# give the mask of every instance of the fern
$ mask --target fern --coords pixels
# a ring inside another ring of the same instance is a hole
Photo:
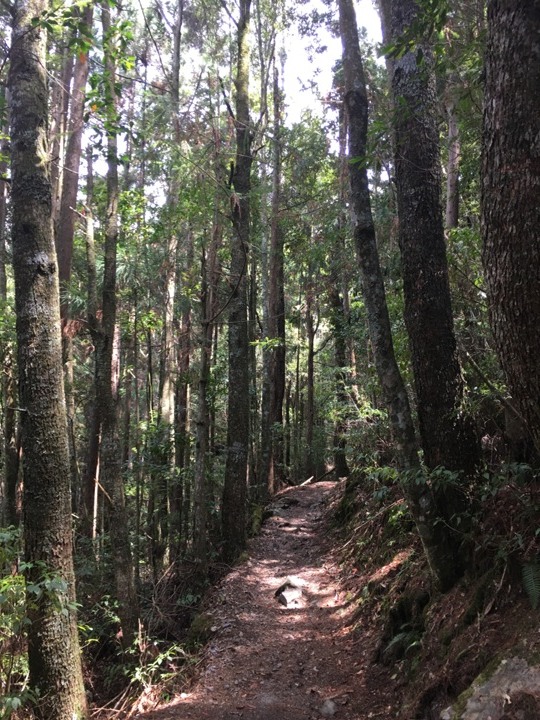
[[[523,586],[533,609],[537,609],[540,601],[540,565],[537,560],[523,564],[522,573]]]

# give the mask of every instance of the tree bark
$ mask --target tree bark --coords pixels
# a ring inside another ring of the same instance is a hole
[[[336,385],[337,418],[335,422],[333,446],[334,450],[334,472],[336,479],[347,477],[350,473],[346,456],[347,432],[348,426],[346,414],[349,399],[346,388],[347,347],[346,340],[346,320],[343,302],[339,292],[339,284],[336,276],[339,271],[337,267],[330,278],[328,293],[331,310],[331,319],[334,338],[335,375]]]
[[[540,1],[534,0],[518,3],[501,0],[492,0],[488,6],[488,40],[487,44],[482,173],[482,216],[483,260],[486,277],[491,322],[497,351],[511,393],[540,454],[540,335],[537,330],[540,314],[540,224],[538,199],[540,192],[540,97],[537,86],[540,75]]]
[[[406,389],[396,361],[372,214],[366,158],[368,119],[368,100],[362,60],[360,53],[355,13],[352,0],[339,0],[345,83],[344,103],[348,119],[350,199],[352,221],[362,280],[362,288],[375,364],[385,403],[388,408],[392,430],[398,447],[400,467],[405,471],[401,476],[401,483],[410,511],[422,540],[427,559],[435,580],[441,590],[449,589],[463,571],[459,536],[453,532],[448,521],[451,516],[440,498],[431,488],[423,474],[418,455],[418,448]]]
[[[85,92],[89,69],[88,53],[80,51],[77,56],[73,73],[72,94],[68,126],[68,135],[62,179],[62,188],[58,222],[56,228],[56,247],[58,258],[60,284],[63,288],[70,281],[76,214],[76,208],[82,141],[84,107],[86,94]],[[81,21],[87,28],[91,29],[93,14],[93,6],[89,5],[84,9]],[[66,320],[67,307],[63,307],[63,320]]]
[[[315,357],[315,337],[318,327],[318,308],[315,303],[313,286],[310,280],[306,290],[306,315],[305,320],[307,339],[307,368],[305,414],[305,451],[304,472],[305,478],[316,477],[316,449],[314,445],[315,437],[315,371],[314,367]]]
[[[461,154],[461,147],[457,111],[457,89],[452,79],[448,79],[449,86],[446,91],[445,105],[448,127],[448,158],[447,165],[445,226],[447,230],[458,227],[459,215],[459,174]]]
[[[117,597],[122,628],[122,643],[125,648],[130,646],[138,629],[138,603],[135,589],[133,567],[123,481],[119,429],[119,347],[119,335],[116,324],[117,301],[116,296],[116,264],[118,233],[118,152],[116,131],[114,127],[107,133],[107,202],[104,250],[104,271],[102,295],[102,320],[94,337],[96,348],[96,384],[101,424],[100,470],[102,482],[110,497],[108,517]],[[108,109],[113,126],[117,119],[116,70],[112,46],[110,8],[105,1],[102,6],[102,20],[106,51],[105,55]]]
[[[274,100],[273,145],[273,169],[269,251],[268,255],[266,284],[265,339],[270,342],[263,348],[263,392],[261,414],[261,469],[259,481],[270,495],[275,493],[283,479],[283,405],[285,390],[285,364],[286,348],[285,325],[284,270],[284,235],[281,214],[282,135],[282,92],[279,85],[278,67],[274,67],[273,96]]]
[[[399,222],[399,237],[404,285],[405,319],[410,342],[420,431],[425,463],[430,470],[442,466],[449,470],[474,474],[479,462],[479,447],[471,421],[463,410],[463,384],[456,346],[449,285],[441,201],[441,176],[432,50],[427,42],[421,42],[416,49],[408,51],[392,62],[392,85],[394,100],[395,164]],[[396,42],[413,24],[419,12],[416,0],[389,0],[388,5],[385,42]],[[418,50],[422,50],[421,60]]]
[[[68,42],[62,41],[63,49],[58,51],[60,55],[60,68],[57,74],[57,80],[53,87],[51,95],[51,110],[50,114],[52,119],[50,136],[51,140],[51,158],[52,210],[53,222],[56,223],[61,202],[62,180],[64,170],[65,138],[68,117],[70,90],[74,67],[74,57],[68,46]],[[72,37],[72,30],[67,31]]]
[[[19,476],[19,457],[20,435],[18,428],[16,408],[18,404],[14,355],[14,349],[10,340],[1,342],[0,355],[3,359],[3,367],[1,387],[4,415],[3,430],[4,470],[0,485],[0,521],[5,526],[18,526],[20,521],[20,509],[17,502],[17,491]],[[5,180],[0,179],[0,308],[3,314],[7,311],[7,267],[9,262],[6,239],[7,229],[7,184]],[[5,132],[0,149],[0,178],[7,177],[9,151],[8,128],[4,127]],[[2,106],[6,105],[7,98],[5,88],[1,87],[0,94]]]
[[[15,2],[9,83],[11,98],[12,240],[15,281],[19,379],[24,461],[24,534],[27,571],[28,652],[31,688],[37,693],[36,715],[44,720],[61,720],[86,716],[86,711],[74,601],[75,596],[72,551],[71,505],[68,441],[62,374],[58,272],[52,225],[52,192],[48,168],[48,95],[46,69],[46,33],[39,25],[34,27],[32,20],[47,11],[46,0],[21,0]],[[44,581],[56,580],[57,589],[48,592],[43,586]],[[36,586],[44,590],[38,598],[31,589]]]
[[[224,544],[224,558],[228,561],[235,559],[244,549],[246,542],[247,502],[247,474],[249,439],[249,354],[247,308],[247,277],[249,265],[250,203],[252,155],[251,146],[252,140],[250,118],[249,93],[250,52],[249,47],[249,31],[251,0],[239,0],[240,11],[237,30],[236,112],[235,120],[236,138],[236,152],[231,199],[233,231],[231,243],[231,263],[228,331],[228,360],[229,374],[227,456],[222,505],[222,528]]]

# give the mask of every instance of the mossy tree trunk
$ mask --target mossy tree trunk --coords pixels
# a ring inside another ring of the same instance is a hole
[[[371,207],[368,173],[365,161],[367,145],[368,113],[368,99],[362,60],[360,51],[353,0],[339,0],[345,83],[344,103],[348,121],[350,200],[351,215],[361,275],[363,295],[367,313],[369,330],[377,373],[389,415],[394,437],[397,443],[401,468],[412,475],[409,479],[406,473],[402,475],[402,484],[409,508],[422,540],[428,561],[437,585],[443,590],[449,589],[460,575],[463,569],[459,556],[459,539],[447,523],[441,521],[447,510],[435,495],[423,476],[407,392],[395,356],[383,278],[380,265]]]
[[[247,503],[247,477],[250,416],[249,382],[249,352],[247,306],[247,278],[249,266],[250,208],[252,152],[252,131],[250,119],[249,83],[250,63],[249,33],[251,0],[239,0],[240,11],[237,28],[236,110],[234,119],[236,134],[236,155],[231,190],[231,207],[233,230],[231,244],[231,263],[230,267],[228,335],[229,373],[227,455],[222,507],[222,527],[225,559],[231,561],[243,551],[246,543]]]
[[[9,83],[11,100],[12,244],[15,281],[19,379],[24,465],[24,534],[27,569],[27,608],[31,622],[28,628],[28,651],[31,688],[37,693],[36,715],[44,720],[62,720],[86,716],[86,708],[76,623],[71,520],[70,470],[64,393],[63,389],[58,268],[54,244],[52,218],[52,196],[48,159],[48,95],[46,65],[46,32],[31,22],[49,9],[46,0],[17,0],[14,6],[13,37]],[[41,588],[41,594],[34,593],[34,588]]]
[[[403,53],[391,63],[394,110],[393,117],[395,149],[395,167],[405,307],[404,313],[411,352],[417,403],[419,427],[425,463],[430,470],[442,466],[451,471],[461,471],[468,475],[474,474],[479,462],[479,447],[472,423],[463,408],[463,383],[456,345],[449,283],[443,220],[440,153],[437,121],[438,111],[434,72],[433,54],[428,41],[419,38],[416,47]],[[383,25],[386,43],[396,43],[416,21],[420,12],[417,0],[384,0],[385,12]],[[463,498],[459,492],[452,492],[445,499],[447,518],[463,509]]]

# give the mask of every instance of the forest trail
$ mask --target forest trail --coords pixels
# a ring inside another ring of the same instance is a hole
[[[312,720],[333,717],[337,720],[362,720],[391,717],[386,698],[392,684],[387,669],[372,663],[376,639],[374,631],[368,627],[351,631],[354,606],[340,576],[339,566],[333,553],[331,532],[328,525],[329,503],[336,495],[337,483],[322,482],[311,485],[289,488],[275,497],[270,507],[273,514],[263,525],[260,535],[249,542],[249,558],[225,577],[213,594],[208,611],[212,617],[214,635],[205,651],[204,669],[191,688],[165,707],[136,716],[148,720]]]

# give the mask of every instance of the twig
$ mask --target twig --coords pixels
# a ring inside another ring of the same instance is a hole
[[[314,482],[318,482],[322,480],[329,475],[335,471],[335,467],[332,467],[331,469],[326,472],[321,476],[315,479]]]
[[[224,85],[223,79],[219,75],[218,77],[219,81],[222,92],[223,98],[230,116],[231,117],[234,122],[236,120],[235,115],[227,97],[226,92]]]

